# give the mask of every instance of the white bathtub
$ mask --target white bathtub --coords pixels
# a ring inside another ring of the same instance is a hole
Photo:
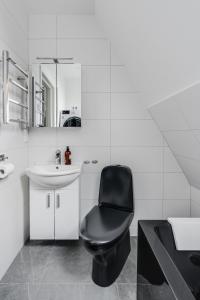
[[[171,224],[174,236],[176,247],[177,250],[194,251],[200,251],[200,218],[168,218],[168,222]]]

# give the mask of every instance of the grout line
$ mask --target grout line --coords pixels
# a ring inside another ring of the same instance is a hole
[[[116,281],[115,284],[114,283],[116,290],[117,294],[117,298],[120,300],[121,298],[120,297],[118,283]]]
[[[109,114],[110,120],[109,124],[110,128],[109,127],[110,133],[110,146],[109,144],[110,148],[110,165],[112,160],[111,149],[112,142],[111,135],[112,124],[111,119],[111,114],[112,106],[111,108],[112,103],[111,98],[112,100],[112,81],[111,72],[112,74],[111,70],[112,66],[111,68],[111,59],[112,61],[111,52],[112,52],[111,49],[112,45],[111,47],[111,42],[109,39],[109,47],[110,53],[109,51],[110,61],[110,74],[109,74],[110,76],[109,81],[110,79],[110,87],[109,85],[110,91],[110,95],[109,99],[110,103],[108,104],[110,104],[109,109]]]
[[[162,177],[162,217],[164,220],[164,206],[165,190],[165,182],[164,178],[165,174],[165,146],[164,148],[165,144],[165,141],[163,137],[162,136],[163,141],[162,154],[162,168],[163,172]]]

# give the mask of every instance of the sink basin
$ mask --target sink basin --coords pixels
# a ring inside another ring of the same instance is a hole
[[[168,222],[171,224],[177,250],[188,251],[200,251],[200,218],[168,218]]]
[[[26,172],[27,176],[35,183],[41,186],[48,188],[62,188],[70,184],[80,176],[81,170],[81,165],[36,165],[27,169]]]

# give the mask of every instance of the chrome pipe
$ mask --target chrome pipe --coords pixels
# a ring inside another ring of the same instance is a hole
[[[8,59],[9,55],[8,51],[5,51],[5,49],[2,53],[2,57],[3,65],[2,70],[3,76],[2,80],[3,80],[3,114],[3,120],[5,124],[8,124],[9,122],[9,109],[8,92]]]
[[[28,122],[26,120],[22,119],[18,118],[20,119],[16,119],[12,118],[8,120],[11,122],[18,123],[22,123],[28,125]]]
[[[8,99],[9,101],[10,102],[21,107],[25,109],[28,109],[28,106],[23,104],[16,100],[10,98]]]
[[[9,57],[8,60],[9,61],[14,65],[12,66],[15,66],[23,75],[24,73],[24,77],[25,75],[28,79],[28,73],[23,70],[14,60]]]
[[[11,83],[15,86],[19,88],[23,91],[27,93],[28,93],[28,89],[24,87],[12,79],[11,78],[9,79],[10,83]]]

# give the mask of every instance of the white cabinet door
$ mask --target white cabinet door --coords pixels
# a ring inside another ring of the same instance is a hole
[[[55,192],[55,239],[61,240],[66,239],[78,239],[79,237],[79,197],[78,190],[61,190]]]
[[[30,193],[30,239],[54,239],[54,191],[38,190],[31,190]]]

